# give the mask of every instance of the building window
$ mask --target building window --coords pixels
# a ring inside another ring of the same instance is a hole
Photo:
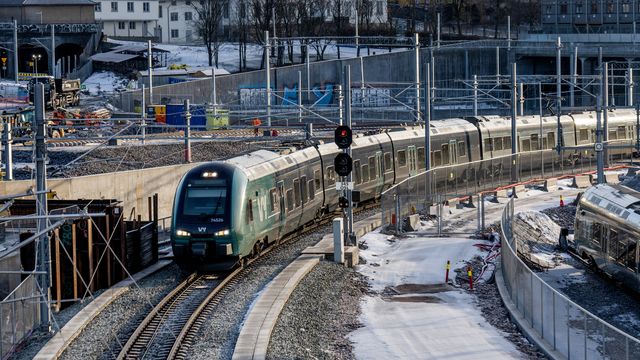
[[[553,6],[551,5],[546,5],[545,8],[545,12],[548,16],[549,15],[553,14]]]
[[[176,12],[172,12],[170,15],[170,20],[173,21],[178,21],[178,13]]]
[[[178,29],[172,29],[171,32],[171,38],[177,38],[179,37],[179,33]]]
[[[148,2],[143,2],[143,12],[150,12],[150,6]]]
[[[591,13],[594,14],[598,14],[598,3],[594,1],[595,2],[591,2]]]
[[[185,12],[184,17],[185,17],[185,21],[191,21],[192,19],[192,12]]]
[[[583,4],[579,3],[577,4],[575,4],[575,13],[578,14],[583,14]]]
[[[185,5],[190,6],[191,5],[191,1],[190,0],[186,0],[185,3]]]
[[[171,2],[171,6],[176,6],[176,0],[172,0]]]
[[[111,4],[111,12],[118,12],[118,3],[114,1],[112,1]]]
[[[186,41],[192,41],[192,30],[188,29],[186,31]]]
[[[163,10],[162,5],[159,5],[158,12],[159,10],[159,18],[162,18],[163,16]]]
[[[127,2],[127,12],[134,12],[134,3],[132,2]]]
[[[224,2],[222,10],[223,12],[223,17],[226,19],[228,19],[230,15],[229,12],[229,2],[227,1],[225,2]]]
[[[130,23],[129,21],[129,29],[134,30],[136,29],[136,22],[131,21]]]
[[[97,3],[95,6],[95,12],[101,12],[101,3]]]
[[[623,3],[621,7],[622,13],[628,14],[630,11],[630,4],[628,3]]]
[[[384,1],[377,1],[376,6],[376,13],[378,16],[382,16],[384,12]]]
[[[121,30],[125,29],[125,22],[121,21],[119,22],[118,23],[118,28]]]
[[[607,5],[607,14],[611,14],[615,13],[615,4],[612,2],[608,2]]]
[[[566,15],[568,11],[568,5],[566,4],[560,4],[560,14],[562,15]]]

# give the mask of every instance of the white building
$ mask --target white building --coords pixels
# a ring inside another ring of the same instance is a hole
[[[198,42],[199,38],[195,24],[198,14],[193,5],[197,0],[159,0],[159,20],[158,24],[161,29],[161,42],[165,43],[186,44],[192,44]],[[240,14],[245,14],[247,26],[253,31],[251,8],[252,0],[216,0],[225,1],[222,12],[222,28],[224,34],[230,34],[228,29],[238,25]],[[369,0],[370,4],[369,15],[370,24],[381,24],[387,22],[387,0]],[[356,0],[327,0],[332,2],[341,1],[344,7],[342,17],[348,17],[351,24],[355,24],[356,16],[354,5]],[[333,5],[328,2],[324,14],[327,21],[333,21],[332,9]]]
[[[160,36],[159,29],[159,0],[96,0],[95,13],[96,20],[103,22],[103,33],[110,37],[121,38],[147,38]]]

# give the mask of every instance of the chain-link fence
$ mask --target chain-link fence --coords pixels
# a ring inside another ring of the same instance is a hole
[[[514,202],[512,199],[505,207],[501,218],[502,238],[502,272],[508,294],[520,314],[534,331],[556,351],[569,359],[636,359],[640,353],[640,341],[612,326],[588,311],[573,302],[547,284],[527,267],[517,255],[517,246],[514,240],[512,230],[512,222],[514,215]]]
[[[381,205],[383,225],[388,225],[405,217],[447,200],[476,195],[480,192],[505,186],[537,179],[543,179],[562,175],[583,173],[595,169],[595,159],[593,151],[584,151],[580,153],[567,151],[560,154],[551,150],[541,150],[500,156],[489,159],[434,168],[408,178],[382,193],[381,200]]]
[[[40,317],[39,313],[40,307],[41,295],[34,275],[29,275],[11,294],[0,303],[0,332],[1,336],[0,347],[0,354],[3,358],[12,351],[15,346],[27,336],[40,324]]]

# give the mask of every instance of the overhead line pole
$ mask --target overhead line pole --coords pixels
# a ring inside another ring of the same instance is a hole
[[[348,202],[347,215],[347,220],[345,229],[346,233],[346,240],[345,244],[350,245],[356,245],[353,236],[353,197],[352,188],[353,176],[351,171],[347,176],[347,198]],[[351,67],[346,65],[344,69],[345,75],[345,86],[346,124],[350,129],[352,128],[351,97]],[[352,149],[350,145],[349,148],[345,150],[350,158],[352,155]]]
[[[425,78],[425,92],[426,96],[425,105],[425,170],[428,171],[430,170],[431,160],[430,162],[431,154],[430,124],[431,120],[431,65],[428,61],[426,64]]]
[[[563,136],[561,124],[561,85],[561,52],[562,46],[560,37],[558,37],[556,44],[556,105],[557,127],[557,151],[559,155],[562,151],[563,141]]]
[[[153,105],[154,104],[153,99],[153,70],[152,49],[152,45],[151,40],[148,40],[147,45],[148,63],[148,67],[149,89],[149,105]]]
[[[415,98],[416,103],[415,106],[415,117],[414,122],[421,122],[420,103],[420,52],[419,33],[414,34],[415,48]]]
[[[515,183],[518,181],[517,154],[518,151],[517,146],[517,121],[516,123],[517,115],[517,86],[517,64],[514,62],[512,65],[511,82],[512,92],[511,96],[512,100],[511,107],[511,173],[511,181]]]
[[[266,80],[266,94],[267,100],[266,98],[267,110],[266,108],[267,114],[267,127],[271,127],[271,84],[270,72],[269,53],[270,49],[269,36],[269,32],[265,30],[264,34],[265,40],[265,58]]]
[[[17,84],[19,83],[19,78],[18,73],[19,75],[18,58],[18,37],[17,24],[17,20],[14,19],[13,22],[14,27],[13,30],[14,56],[14,66],[15,72],[14,77],[16,85]]]
[[[603,86],[602,90],[603,90],[602,102],[603,106],[602,108],[603,116],[603,127],[602,140],[604,144],[603,149],[604,167],[608,166],[608,151],[607,147],[608,141],[608,122],[609,100],[609,94],[608,87],[609,83],[608,66],[608,62],[603,62],[603,71],[602,76]]]

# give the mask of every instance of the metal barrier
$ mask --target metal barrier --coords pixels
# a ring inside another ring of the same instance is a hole
[[[563,356],[569,359],[628,359],[637,358],[640,353],[640,340],[633,337],[619,330],[573,302],[547,284],[527,267],[522,260],[518,257],[512,231],[512,223],[514,215],[514,202],[512,198],[503,210],[501,222],[502,234],[502,272],[508,294],[520,314],[541,339]]]
[[[40,325],[40,311],[41,293],[38,288],[34,275],[30,275],[0,303],[0,356],[3,358],[12,351],[17,344],[30,334],[33,329]]]
[[[392,220],[399,221],[409,215],[428,208],[428,207],[454,198],[478,195],[480,192],[522,182],[569,174],[576,174],[592,170],[596,163],[591,151],[579,153],[567,152],[561,155],[552,150],[537,150],[539,151],[522,152],[515,155],[515,173],[512,174],[513,155],[506,155],[467,163],[437,167],[410,177],[383,192],[381,196],[382,226],[392,224]],[[423,160],[418,159],[418,166],[424,167]]]

